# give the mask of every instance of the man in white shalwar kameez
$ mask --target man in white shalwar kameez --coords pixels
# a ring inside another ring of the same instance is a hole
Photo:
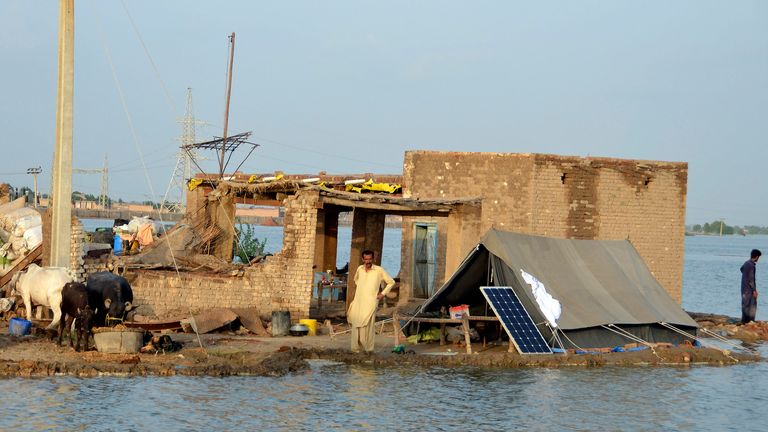
[[[395,283],[388,273],[381,267],[373,264],[374,252],[366,249],[362,254],[362,264],[357,269],[354,276],[356,291],[347,313],[347,319],[351,327],[351,350],[357,354],[361,349],[367,352],[373,352],[375,334],[374,330],[375,318],[375,312],[379,301],[391,290]],[[385,289],[379,292],[382,282],[386,283]]]

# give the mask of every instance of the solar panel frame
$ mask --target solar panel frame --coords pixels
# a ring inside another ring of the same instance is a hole
[[[498,318],[518,352],[522,354],[553,354],[552,350],[535,324],[512,287],[494,287],[480,287],[482,293]]]

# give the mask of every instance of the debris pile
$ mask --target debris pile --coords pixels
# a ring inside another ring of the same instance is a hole
[[[713,332],[721,336],[738,339],[745,342],[768,341],[768,322],[762,321],[756,321],[745,324],[741,324],[737,318],[729,317],[725,315],[697,313],[689,313],[694,320],[703,328]]]
[[[26,199],[22,197],[0,206],[0,261],[0,277],[12,269],[17,262],[21,260],[31,251],[41,244],[43,240],[41,214],[33,208],[24,207]]]

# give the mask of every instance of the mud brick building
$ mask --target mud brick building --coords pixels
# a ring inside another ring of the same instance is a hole
[[[475,222],[478,239],[489,227],[530,234],[574,239],[629,240],[638,251],[657,280],[677,302],[681,302],[684,246],[684,227],[687,186],[687,163],[534,154],[409,151],[404,155],[404,196],[420,199],[454,199],[462,197],[480,197],[482,202]],[[474,243],[466,241],[464,245],[450,245],[446,238],[451,229],[445,218],[404,217],[402,237],[403,247],[401,277],[405,288],[400,291],[416,297],[424,297],[440,286],[455,269]]]
[[[135,293],[135,301],[144,315],[163,317],[175,313],[216,308],[255,308],[265,316],[276,310],[289,310],[294,320],[309,316],[315,273],[336,267],[337,248],[350,248],[350,270],[358,267],[361,250],[372,249],[380,261],[386,215],[402,216],[402,243],[399,302],[429,297],[452,273],[489,228],[562,238],[630,240],[660,283],[676,301],[681,302],[687,169],[687,163],[531,154],[410,151],[405,154],[403,174],[376,181],[403,183],[402,195],[352,193],[304,183],[299,176],[268,183],[252,183],[247,175],[231,180],[208,179],[188,194],[186,223],[195,232],[197,253],[211,254],[224,263],[231,261],[236,203],[280,207],[284,209],[283,250],[261,262],[231,273],[218,271],[213,273],[138,269],[128,271]],[[340,216],[352,213],[352,244],[339,244],[337,236]],[[177,260],[193,248],[182,244],[174,252]],[[354,298],[354,281],[348,281],[347,302]],[[321,173],[320,182],[344,181]]]

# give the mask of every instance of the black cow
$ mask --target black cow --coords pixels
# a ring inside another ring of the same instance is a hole
[[[106,325],[115,324],[121,321],[125,318],[125,314],[132,309],[133,293],[130,285],[126,279],[122,277],[109,272],[99,272],[90,275],[87,280],[86,286],[90,307],[95,310],[94,321],[94,326],[102,327]]]
[[[65,330],[70,331],[69,340],[70,347],[73,347],[71,331],[72,321],[75,320],[77,339],[75,350],[79,351],[82,343],[83,349],[87,351],[91,334],[91,330],[93,323],[94,312],[89,303],[88,293],[84,284],[76,282],[68,282],[62,289],[62,301],[61,305],[62,315],[59,325],[59,330],[58,345],[61,345],[63,335]]]

